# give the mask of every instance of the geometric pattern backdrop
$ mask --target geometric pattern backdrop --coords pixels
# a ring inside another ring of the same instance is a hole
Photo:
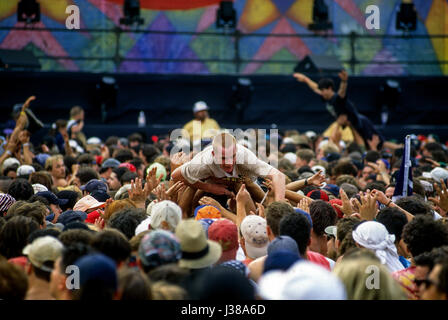
[[[223,32],[214,26],[219,0],[141,0],[141,16],[146,20],[141,30],[168,31],[172,34],[126,32],[120,35],[119,55],[131,60],[118,61],[90,59],[94,57],[114,58],[116,48],[116,34],[112,32],[99,32],[92,29],[112,30],[117,27],[122,16],[122,0],[39,0],[41,7],[41,22],[34,26],[41,28],[65,28],[65,8],[73,3],[80,8],[81,30],[66,32],[44,30],[39,32],[0,29],[0,49],[29,49],[39,56],[43,71],[67,71],[176,74],[232,74],[236,72],[233,63],[216,63],[214,59],[233,60],[235,43],[233,38],[207,35],[179,35],[174,32]],[[448,35],[448,0],[414,0],[418,15],[417,31],[412,33],[423,37],[407,39],[397,39],[386,36],[401,35],[401,31],[395,31],[395,16],[401,0],[326,0],[334,27],[331,34],[347,34],[353,31],[363,35],[376,35],[377,37],[358,39],[355,46],[357,60],[364,61],[354,70],[357,75],[448,75],[448,57],[448,38],[429,38],[430,35]],[[240,70],[242,74],[290,74],[296,63],[280,63],[287,60],[298,61],[309,53],[337,55],[342,61],[350,59],[350,42],[348,38],[323,37],[315,38],[305,36],[313,33],[306,28],[311,21],[313,0],[235,0],[234,4],[238,17],[238,28],[245,36],[239,40],[240,58],[249,61],[242,63]],[[23,23],[18,23],[16,13],[19,0],[0,0],[0,27],[22,27]],[[381,20],[380,30],[366,30],[365,25],[365,8],[372,4],[379,5]],[[203,62],[191,61],[166,63],[162,61],[153,62],[137,61],[142,58],[208,60]],[[375,62],[386,61],[437,61],[437,64],[379,64]],[[270,37],[269,34],[288,34],[292,37]],[[274,63],[252,62],[248,60],[278,61]],[[59,57],[58,61],[44,57]]]

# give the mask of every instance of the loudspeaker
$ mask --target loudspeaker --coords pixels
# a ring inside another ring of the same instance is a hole
[[[33,53],[33,52],[25,50],[18,50],[0,49],[0,67],[4,69],[8,69],[15,70],[19,69],[22,70],[31,70],[35,69],[40,70],[41,66],[39,61]]]
[[[303,73],[310,75],[321,75],[319,76],[328,75],[332,75],[336,74],[342,70],[343,68],[342,64],[336,56],[312,55],[308,55],[295,66],[294,72],[298,72]]]

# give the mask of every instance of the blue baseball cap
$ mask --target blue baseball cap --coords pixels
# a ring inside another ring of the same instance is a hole
[[[70,200],[66,199],[59,199],[53,192],[49,191],[40,191],[42,192],[37,192],[36,195],[44,198],[47,199],[50,204],[59,205],[65,205]]]
[[[313,226],[312,219],[309,213],[306,212],[298,208],[294,208],[294,211],[297,213],[303,214],[308,220],[312,229]]]
[[[75,261],[74,265],[78,266],[79,270],[80,280],[80,285],[83,286],[90,282],[94,282],[95,284],[104,286],[112,289],[117,291],[117,282],[118,284],[117,276],[116,265],[114,261],[110,258],[102,254],[91,254],[84,256]]]
[[[97,179],[92,179],[84,185],[79,188],[83,191],[86,191],[90,193],[92,193],[95,191],[100,191],[107,192],[107,187],[106,183],[101,180]]]

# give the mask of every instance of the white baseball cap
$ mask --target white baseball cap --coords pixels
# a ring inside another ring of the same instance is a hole
[[[195,113],[206,110],[209,110],[209,108],[207,104],[203,101],[199,101],[194,104],[193,113]]]
[[[166,221],[173,232],[179,223],[182,219],[182,210],[177,204],[173,202],[168,200],[163,201],[159,202],[154,205],[151,210],[151,227],[154,229],[160,229],[162,226],[162,222]]]
[[[260,278],[259,285],[259,293],[262,298],[269,300],[346,300],[346,291],[344,285],[340,279],[329,271],[317,264],[307,261],[301,260],[297,262],[286,271],[269,271]]]
[[[16,172],[18,176],[21,176],[30,175],[30,174],[35,172],[35,168],[29,165],[21,165],[17,170]]]
[[[269,244],[269,240],[266,228],[267,224],[265,219],[259,216],[255,215],[250,215],[245,217],[241,224],[241,232],[243,236],[245,241],[245,245],[247,253],[250,257],[254,259],[267,255],[267,248]]]

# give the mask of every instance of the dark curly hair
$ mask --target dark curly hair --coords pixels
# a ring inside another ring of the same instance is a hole
[[[422,215],[431,214],[431,210],[430,206],[421,199],[418,197],[414,195],[414,196],[403,197],[399,199],[395,202],[395,204],[414,215]]]
[[[96,250],[100,252],[114,260],[117,264],[125,261],[130,256],[131,252],[131,248],[130,244],[128,240],[123,233],[115,229],[108,229],[94,235],[90,245]]]
[[[135,234],[135,229],[146,217],[144,210],[133,208],[127,208],[114,213],[110,218],[107,223],[107,227],[117,229],[123,233],[129,241]]]
[[[395,241],[398,242],[400,241],[404,226],[408,223],[406,215],[397,208],[390,208],[388,207],[381,210],[376,217],[376,221],[382,223],[386,228],[389,233],[395,235]]]
[[[335,225],[337,220],[337,214],[333,207],[329,203],[322,200],[314,200],[310,205],[310,215],[312,219],[313,225],[313,230],[316,235],[321,236],[324,234],[326,227]]]
[[[285,235],[289,236],[296,241],[300,253],[303,258],[306,253],[306,249],[309,243],[310,239],[311,230],[311,226],[307,218],[303,214],[297,213],[293,213],[285,216],[281,219],[279,227],[280,235]]]
[[[440,247],[448,244],[448,229],[446,225],[434,220],[431,216],[423,215],[417,216],[404,227],[402,237],[412,255],[414,257],[425,252],[429,252],[434,248]]]
[[[9,187],[7,191],[7,193],[16,199],[16,201],[23,200],[28,200],[34,193],[34,191],[32,186],[27,180],[20,178],[18,178],[12,182]]]
[[[30,234],[34,231],[39,229],[38,223],[33,219],[29,217],[21,216],[15,216],[10,219],[7,222],[0,231],[0,255],[2,255],[8,259],[21,256],[23,255],[22,250],[27,245],[27,241]]]

